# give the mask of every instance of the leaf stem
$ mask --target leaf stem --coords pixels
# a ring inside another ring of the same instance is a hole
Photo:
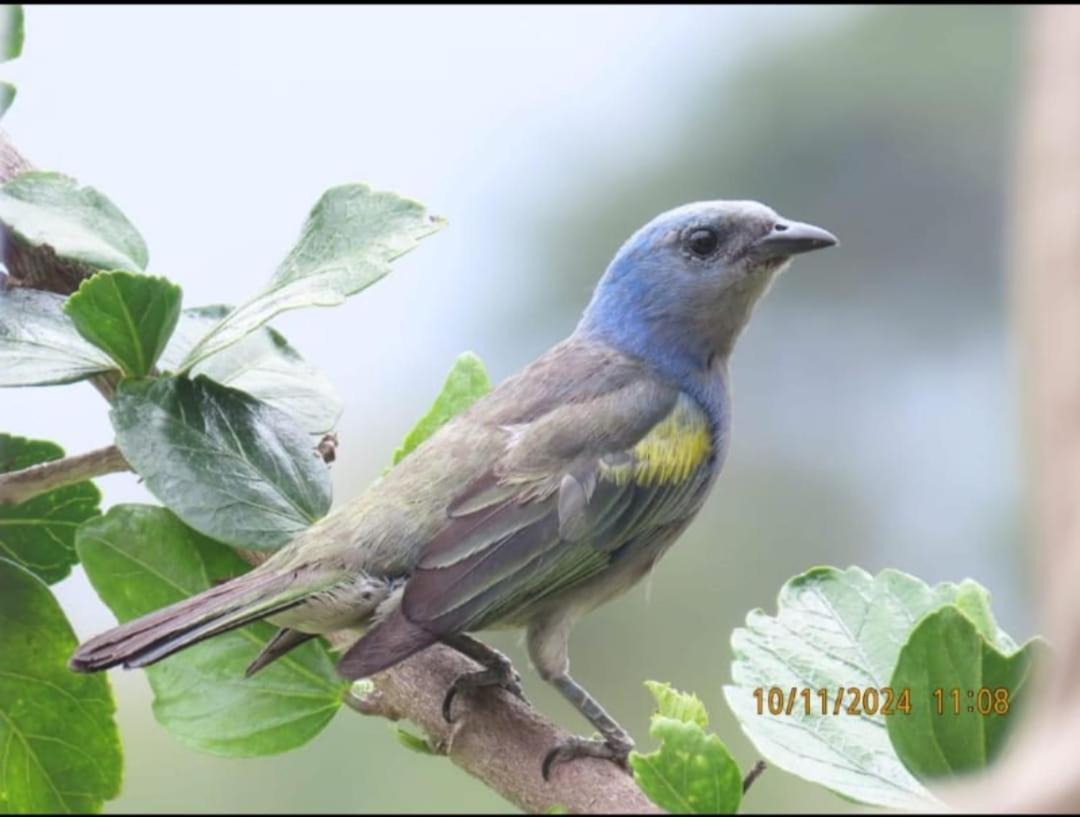
[[[758,760],[744,778],[742,784],[742,792],[744,796],[750,788],[760,776],[767,768],[767,765],[764,760]]]

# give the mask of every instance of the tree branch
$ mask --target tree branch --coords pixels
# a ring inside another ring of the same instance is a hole
[[[129,465],[117,447],[113,445],[83,454],[42,463],[16,471],[0,474],[0,505],[16,505],[52,490],[107,474],[131,470]]]
[[[436,645],[372,679],[375,689],[362,700],[369,712],[393,719],[406,718],[425,731],[434,750],[447,755],[451,761],[527,812],[542,812],[559,805],[574,813],[661,813],[644,795],[628,773],[606,760],[580,759],[555,766],[548,783],[541,776],[541,762],[550,749],[569,735],[520,700],[500,689],[479,690],[462,697],[463,711],[452,725],[445,722],[441,709],[443,697],[453,680],[463,673],[476,671],[479,665],[446,646]]]
[[[607,761],[586,758],[555,766],[549,783],[542,780],[540,769],[545,754],[567,733],[515,698],[499,690],[482,690],[462,697],[460,714],[452,726],[442,719],[441,708],[444,695],[455,677],[478,668],[471,660],[439,644],[372,678],[374,690],[362,699],[349,698],[348,705],[366,714],[411,721],[427,733],[432,744],[451,761],[521,808],[539,813],[557,805],[576,813],[660,813],[659,809],[644,796],[629,774]],[[48,248],[32,248],[5,234],[4,260],[10,274],[7,284],[70,294],[91,270],[62,261]],[[0,184],[33,167],[0,130]],[[328,638],[337,649],[349,646],[356,636],[338,632]],[[320,443],[320,453],[328,460],[333,458],[337,442],[336,437]],[[249,563],[256,564],[267,556],[250,551],[239,551]],[[56,470],[68,477],[73,473],[59,466],[79,457],[34,467],[56,466]],[[124,465],[95,473],[81,472],[80,479],[128,467]],[[96,385],[107,399],[112,391],[95,381]]]

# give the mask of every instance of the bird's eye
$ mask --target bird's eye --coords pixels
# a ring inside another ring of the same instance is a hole
[[[688,235],[686,242],[687,246],[692,253],[700,257],[705,257],[711,255],[717,248],[719,241],[716,231],[710,228],[701,228],[695,230]]]

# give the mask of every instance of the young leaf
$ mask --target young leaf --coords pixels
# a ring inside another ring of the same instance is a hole
[[[670,814],[724,814],[737,811],[742,795],[740,770],[719,736],[704,731],[708,719],[703,704],[694,696],[679,692],[664,683],[648,682],[647,686],[657,700],[658,711],[651,718],[650,735],[661,740],[661,748],[649,754],[631,753],[629,762],[637,784],[651,800]]]
[[[316,639],[298,647],[246,680],[243,672],[276,630],[262,621],[197,644],[145,669],[154,693],[154,718],[187,746],[218,755],[244,757],[279,753],[301,746],[319,733],[338,710],[349,684],[335,673],[333,661],[323,644]],[[191,530],[165,508],[142,505],[120,505],[79,528],[76,547],[93,587],[122,623],[207,589],[213,582],[241,574],[248,568],[232,550]]]
[[[121,749],[114,717],[115,707],[106,675],[78,675],[69,671],[65,663],[77,644],[73,631],[52,594],[41,581],[16,564],[0,558],[0,813],[85,813],[99,811],[103,801],[114,798],[119,792],[122,767]]]
[[[471,352],[463,352],[455,361],[435,401],[429,410],[407,434],[403,443],[394,452],[392,462],[394,466],[429,437],[452,417],[464,410],[490,390],[491,385],[481,359]]]
[[[927,612],[954,601],[960,593],[973,602],[978,596],[971,581],[959,585],[944,583],[933,587],[896,570],[883,570],[876,578],[855,567],[842,571],[835,568],[815,568],[788,581],[780,591],[777,616],[772,617],[757,609],[748,615],[746,628],[736,629],[731,639],[735,655],[732,670],[734,685],[725,687],[725,696],[745,732],[762,755],[774,765],[859,802],[891,808],[922,810],[939,806],[937,799],[901,764],[890,743],[881,711],[846,714],[854,696],[846,691],[853,688],[859,692],[870,687],[878,690],[879,704],[885,700],[879,690],[888,686],[901,647],[915,622]],[[801,698],[790,714],[771,715],[767,709],[759,714],[753,690],[773,688],[813,690],[809,714]],[[826,689],[827,714],[822,715],[817,690]],[[839,689],[845,690],[839,714],[832,714]]]
[[[336,305],[385,276],[390,270],[390,262],[414,248],[421,239],[439,228],[443,221],[429,215],[422,205],[388,192],[373,191],[365,185],[354,184],[332,188],[324,193],[309,215],[298,241],[263,291],[231,312],[194,347],[182,363],[179,371],[188,371],[203,359],[239,340],[283,311],[302,307]]]
[[[256,398],[295,417],[303,428],[310,433],[320,435],[335,427],[343,408],[341,398],[325,373],[303,359],[284,337],[270,327],[263,327],[234,344],[198,363],[191,371],[191,376],[203,374],[220,383],[246,392]],[[231,307],[217,305],[183,310],[175,333],[160,360],[161,367],[166,370],[176,370],[183,359],[198,340],[230,311]]]
[[[989,593],[982,586],[971,580],[966,580],[958,586],[956,595],[952,602],[974,625],[983,638],[1002,652],[1011,653],[1017,651],[1017,644],[1003,631],[998,626],[991,610]]]
[[[164,278],[138,275],[122,271],[98,272],[82,282],[78,290],[67,299],[64,309],[82,336],[109,354],[120,366],[128,377],[142,377],[149,374],[176,326],[180,314],[181,288]]]
[[[29,570],[47,583],[54,583],[66,577],[77,560],[74,546],[75,530],[81,522],[99,514],[100,493],[91,481],[86,481],[56,489],[14,506],[0,505],[0,557],[9,559]],[[0,474],[61,458],[65,452],[52,442],[0,434]]]
[[[193,380],[172,377],[143,381],[122,381],[110,413],[118,447],[150,491],[189,525],[204,534],[234,546],[264,550],[279,548],[327,512],[332,498],[329,471],[296,421],[289,415],[239,391],[221,385],[202,375]]]
[[[676,690],[668,684],[654,681],[646,681],[645,685],[655,699],[659,715],[672,718],[684,722],[695,723],[704,729],[708,727],[708,715],[704,705],[697,696],[691,693],[684,693]]]
[[[91,187],[80,187],[73,178],[55,172],[29,171],[20,174],[0,187],[0,221],[14,236],[16,240],[35,246],[48,245],[60,258],[69,259],[99,269],[119,269],[141,273],[147,262],[147,252],[143,239],[127,219],[107,198]]]
[[[977,625],[956,606],[948,605],[922,618],[903,647],[889,685],[896,689],[910,689],[912,705],[910,714],[897,713],[886,719],[889,737],[897,754],[909,770],[922,780],[983,769],[999,754],[1025,700],[1026,685],[1035,654],[1044,648],[1041,639],[1030,640],[1022,649],[1006,654],[987,641]]]
[[[21,4],[5,4],[0,6],[0,62],[6,61],[19,57],[22,51],[24,40],[24,14]]]
[[[406,748],[415,753],[426,755],[436,755],[425,738],[412,732],[404,726],[396,726],[394,729],[397,740]]]
[[[64,297],[53,293],[24,289],[0,290],[0,386],[26,386],[59,384],[73,382],[115,369],[115,365],[108,356],[81,337],[70,320],[63,312]]]

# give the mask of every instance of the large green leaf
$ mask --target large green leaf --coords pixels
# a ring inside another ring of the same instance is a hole
[[[5,4],[0,6],[0,62],[10,60],[19,57],[23,49],[25,25],[23,9],[21,4]]]
[[[980,770],[997,757],[1026,699],[1025,693],[1035,653],[1043,648],[1041,640],[1031,640],[1021,649],[1006,654],[985,639],[979,627],[956,606],[948,605],[923,617],[902,649],[889,685],[896,689],[911,689],[912,708],[910,714],[898,714],[887,718],[888,733],[895,750],[908,769],[923,781],[941,776]]]
[[[0,222],[12,232],[16,239],[35,247],[47,245],[60,257],[73,260],[100,269],[118,269],[141,273],[147,262],[147,250],[142,238],[125,216],[103,195],[91,187],[79,187],[75,179],[58,173],[28,170],[0,187]]]
[[[0,289],[0,386],[24,386],[58,384],[72,382],[115,369],[115,363],[103,352],[82,338],[63,311],[64,297],[55,294],[26,289]]]
[[[122,766],[121,748],[114,718],[115,706],[105,675],[80,675],[70,672],[65,663],[76,645],[76,637],[54,597],[40,580],[16,564],[0,558],[0,813],[83,813],[99,811],[103,802],[119,794]]]
[[[390,270],[390,262],[415,247],[419,240],[441,227],[441,220],[429,215],[422,205],[389,192],[373,191],[365,185],[353,184],[332,188],[324,193],[309,215],[299,239],[266,287],[257,295],[231,312],[192,349],[182,364],[181,370],[189,370],[202,359],[241,339],[282,311],[303,307],[336,305],[385,276]]]
[[[133,274],[123,271],[98,272],[82,281],[79,288],[66,302],[64,309],[81,335],[111,356],[129,377],[142,377],[150,373],[176,326],[180,314],[181,288],[164,278]]]
[[[252,756],[279,753],[300,746],[320,732],[337,711],[350,684],[336,674],[331,656],[320,640],[309,641],[246,680],[243,672],[276,630],[262,621],[209,639],[147,668],[147,675],[154,693],[153,711],[157,720],[183,743],[196,749],[224,756]],[[165,508],[141,505],[120,505],[78,529],[77,548],[90,582],[122,623],[210,588],[212,582],[241,574],[248,568],[232,550],[191,530]]]
[[[884,717],[879,713],[846,714],[853,695],[845,692],[840,714],[832,714],[838,689],[881,689],[888,686],[899,652],[915,622],[926,613],[960,598],[972,611],[986,605],[986,593],[973,582],[932,586],[896,570],[883,570],[876,578],[855,567],[842,571],[835,568],[815,568],[788,581],[780,591],[777,616],[770,616],[758,609],[748,614],[746,627],[735,630],[731,639],[735,655],[732,670],[734,685],[725,687],[725,696],[745,732],[763,756],[775,766],[825,786],[850,799],[890,808],[921,809],[938,807],[938,802],[904,766],[890,744]],[[811,712],[807,713],[801,697],[790,714],[759,714],[755,689],[761,689],[764,696],[772,686],[780,688],[786,698],[791,690],[811,689]],[[827,690],[827,714],[822,715],[817,690]],[[1007,637],[1001,634],[999,643],[1007,643]]]
[[[463,352],[455,361],[433,405],[408,433],[403,442],[394,452],[392,461],[395,465],[429,437],[452,417],[464,410],[490,390],[491,385],[482,361],[473,352]]]
[[[672,814],[726,814],[736,812],[742,797],[740,770],[721,739],[714,734],[706,733],[707,715],[701,702],[694,696],[678,692],[665,684],[650,682],[646,685],[656,698],[658,710],[651,718],[650,735],[661,740],[661,747],[650,754],[630,753],[629,762],[636,781],[644,793],[657,805]]]
[[[110,413],[119,448],[149,490],[190,526],[211,537],[235,546],[266,550],[283,545],[327,512],[332,501],[329,469],[315,451],[309,438],[293,417],[242,392],[200,376],[192,380],[177,377],[122,381]]]
[[[313,434],[321,434],[332,429],[340,417],[343,406],[340,396],[326,374],[302,358],[284,337],[270,327],[263,327],[234,344],[199,362],[191,371],[191,376],[203,374],[218,382],[246,392],[259,399],[294,416],[305,430]],[[160,361],[162,369],[176,371],[183,359],[198,341],[230,311],[231,307],[216,305],[184,309],[175,332]]]
[[[54,583],[66,577],[77,560],[74,545],[75,531],[80,523],[99,514],[100,493],[93,483],[86,481],[53,490],[14,506],[0,505],[0,556],[14,561],[35,574],[47,583]],[[64,452],[59,446],[49,441],[28,439],[0,433],[0,473],[18,470],[63,457]]]

